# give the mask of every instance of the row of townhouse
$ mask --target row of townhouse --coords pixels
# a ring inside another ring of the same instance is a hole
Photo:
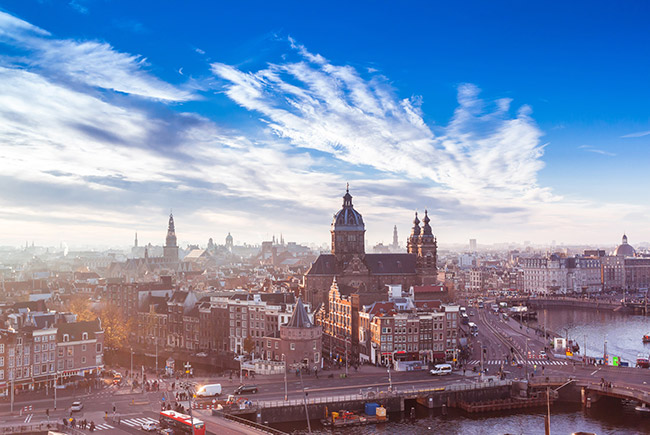
[[[103,367],[103,331],[99,320],[66,323],[65,318],[60,318],[60,322],[49,326],[28,322],[17,329],[0,329],[0,395],[7,395],[11,390],[11,384],[17,390],[39,390],[47,387],[52,388],[56,381],[59,385],[72,381],[77,381],[96,375]]]
[[[293,293],[250,293],[242,291],[197,292],[189,290],[172,290],[169,295],[156,295],[151,292],[144,294],[140,301],[137,313],[137,327],[134,332],[137,342],[149,348],[157,345],[160,349],[179,350],[194,352],[225,352],[244,353],[247,340],[252,346],[252,351],[257,355],[263,355],[266,351],[264,338],[272,335],[279,331],[280,326],[287,323],[291,316],[295,299]]]
[[[377,365],[392,365],[397,368],[399,363],[420,362],[424,364],[435,362],[450,361],[456,358],[460,342],[461,329],[458,305],[444,304],[438,299],[432,299],[433,295],[441,295],[441,286],[413,286],[408,293],[403,293],[401,285],[389,285],[386,300],[361,307],[357,294],[342,295],[335,279],[330,289],[327,307],[322,306],[315,316],[317,324],[323,327],[323,356],[334,362],[347,360],[352,363],[367,362]]]

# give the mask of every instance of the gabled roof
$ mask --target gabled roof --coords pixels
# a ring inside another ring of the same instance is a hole
[[[69,334],[69,341],[80,341],[84,332],[88,334],[88,339],[95,339],[97,333],[102,332],[100,325],[99,319],[91,321],[83,321],[71,323],[61,323],[57,324],[57,341],[62,343],[64,334]]]
[[[302,302],[301,298],[298,298],[294,311],[289,321],[286,326],[290,327],[299,328],[311,328],[313,325]]]

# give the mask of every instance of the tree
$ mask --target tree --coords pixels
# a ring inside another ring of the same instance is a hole
[[[128,343],[129,334],[133,326],[133,321],[125,319],[124,315],[120,309],[114,305],[108,303],[101,311],[99,315],[104,333],[104,342],[105,346],[113,349],[118,348],[125,347]]]
[[[88,297],[79,295],[71,298],[66,305],[66,309],[73,313],[77,315],[77,321],[88,321],[95,320],[98,316],[90,309],[90,302]]]
[[[254,350],[255,344],[253,340],[250,336],[247,336],[244,340],[243,345],[245,353],[247,353],[249,354]]]

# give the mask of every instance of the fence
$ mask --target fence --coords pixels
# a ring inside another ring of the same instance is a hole
[[[497,380],[482,383],[460,384],[455,384],[442,387],[437,387],[417,389],[414,387],[410,389],[395,391],[379,391],[371,396],[369,393],[337,396],[320,397],[307,400],[307,404],[325,404],[350,401],[360,401],[370,399],[392,398],[399,397],[409,397],[415,395],[426,395],[431,393],[450,392],[476,390],[495,387],[512,385],[512,380]],[[300,399],[281,401],[259,401],[254,404],[261,408],[268,408],[304,405],[304,399]]]
[[[220,413],[216,413],[221,417],[235,422],[244,425],[254,428],[260,431],[274,435],[286,435],[286,433],[268,426],[267,426],[245,419],[230,414]]]

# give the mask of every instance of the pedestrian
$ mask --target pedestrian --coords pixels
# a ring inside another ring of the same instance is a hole
[[[95,428],[95,426],[94,421],[91,421],[89,430],[91,431],[89,432],[94,432]]]

